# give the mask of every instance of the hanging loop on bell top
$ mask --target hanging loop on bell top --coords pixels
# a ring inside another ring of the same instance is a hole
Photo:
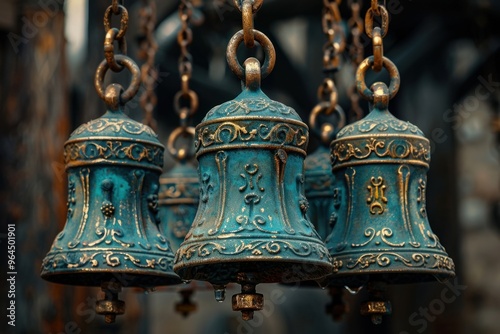
[[[176,144],[181,137],[183,137],[187,140],[192,143],[194,141],[195,131],[195,127],[178,127],[169,136],[167,144],[167,148],[172,156],[179,161],[188,160],[194,157],[194,152],[190,145],[188,148],[184,147],[177,148]]]
[[[132,73],[132,78],[129,86],[125,91],[120,85],[112,84],[121,87],[121,90],[108,90],[112,85],[108,86],[108,88],[104,89],[103,84],[106,73],[110,67],[107,61],[103,60],[96,71],[95,80],[95,88],[100,98],[104,100],[110,110],[117,110],[123,105],[132,99],[137,93],[140,87],[141,79],[140,69],[134,61],[128,57],[123,55],[115,55],[114,58],[118,65],[126,67]]]
[[[274,68],[276,60],[276,51],[270,39],[263,33],[254,29],[255,40],[259,42],[265,53],[265,60],[261,67],[261,78],[264,79],[271,73]],[[238,60],[236,54],[238,47],[244,39],[244,31],[240,29],[231,39],[228,45],[226,55],[229,66],[231,70],[240,80],[245,81],[245,70]]]
[[[139,89],[141,81],[141,73],[139,68],[135,62],[130,58],[126,56],[127,51],[125,35],[128,28],[128,23],[129,17],[127,9],[123,5],[123,1],[113,0],[111,5],[107,7],[104,16],[104,26],[106,33],[104,44],[104,48],[105,58],[98,67],[95,76],[94,82],[96,90],[100,98],[103,99],[109,109],[113,111],[119,110],[121,106],[131,100],[137,93]],[[131,82],[128,88],[124,89],[121,85],[115,84],[111,84],[105,89],[103,85],[105,75],[110,68],[114,72],[121,72],[125,67],[131,72],[132,76]],[[111,19],[112,15],[120,16],[120,28],[111,28]],[[118,41],[119,49],[122,54],[115,54],[114,41]]]
[[[365,81],[366,71],[373,66],[374,62],[374,57],[370,56],[363,61],[359,66],[356,76],[356,83],[358,92],[364,99],[374,103],[374,94],[373,90],[368,88]],[[390,82],[388,90],[389,99],[393,99],[399,90],[400,86],[400,75],[398,70],[394,63],[390,60],[384,56],[383,61],[383,66],[388,72],[390,76]]]
[[[321,140],[323,144],[328,145],[333,140],[340,129],[344,127],[346,123],[346,119],[345,114],[342,108],[337,104],[332,111],[331,106],[328,102],[320,102],[315,106],[311,112],[310,116],[309,121],[311,132],[315,133]],[[331,116],[334,115],[335,119],[330,122],[324,121],[319,123],[317,120],[319,116]]]

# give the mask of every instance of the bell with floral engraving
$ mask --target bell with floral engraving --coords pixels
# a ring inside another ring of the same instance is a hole
[[[326,248],[306,215],[307,201],[304,195],[304,173],[303,166],[308,140],[308,128],[293,109],[270,99],[260,89],[261,72],[266,76],[272,69],[275,57],[274,48],[268,38],[258,31],[254,31],[256,38],[267,54],[262,70],[258,59],[248,58],[244,66],[237,64],[236,49],[243,39],[243,30],[233,37],[228,47],[228,60],[232,68],[245,83],[243,92],[233,100],[213,108],[196,128],[195,148],[199,165],[200,191],[200,203],[196,217],[188,234],[176,254],[174,269],[182,278],[208,281],[214,285],[217,300],[223,301],[225,285],[232,281],[241,284],[243,293],[233,296],[233,310],[241,311],[245,320],[251,319],[254,311],[263,308],[263,295],[255,293],[255,285],[259,283],[286,282],[320,278],[331,273],[331,261]]]
[[[63,284],[89,286],[100,286],[105,292],[105,299],[97,302],[96,312],[105,315],[108,322],[113,322],[116,315],[124,313],[124,303],[116,298],[121,287],[138,287],[149,289],[156,286],[180,283],[180,278],[172,271],[173,255],[166,237],[159,228],[158,200],[159,178],[162,170],[164,149],[152,129],[127,117],[122,111],[123,102],[116,102],[131,99],[134,87],[124,92],[121,86],[112,84],[103,92],[102,80],[108,67],[105,60],[99,67],[96,77],[98,91],[108,104],[108,111],[101,117],[81,126],[72,133],[64,148],[64,154],[68,179],[68,203],[67,220],[63,231],[59,233],[43,262],[41,276],[48,281]],[[140,70],[130,58],[123,56],[116,56],[120,64],[127,67],[133,74],[132,86],[139,87]]]
[[[380,283],[409,283],[448,279],[454,277],[454,264],[429,225],[426,208],[427,173],[430,161],[430,145],[420,129],[413,125],[395,118],[388,110],[389,100],[396,95],[399,85],[399,72],[390,59],[384,58],[384,65],[391,76],[390,88],[378,81],[368,90],[364,81],[364,74],[373,64],[373,57],[368,57],[359,67],[357,80],[358,90],[362,96],[371,101],[371,112],[364,119],[344,127],[331,144],[332,165],[335,178],[334,186],[340,197],[340,205],[335,206],[334,214],[338,220],[326,243],[331,254],[336,273],[329,278],[331,284],[356,288],[368,283],[377,296],[384,290]],[[366,315],[371,313],[382,302],[376,301],[365,306]],[[390,313],[390,306],[378,308]]]

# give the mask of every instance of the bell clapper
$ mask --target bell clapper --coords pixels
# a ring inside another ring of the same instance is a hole
[[[95,307],[96,313],[100,314],[105,316],[105,322],[109,324],[110,323],[114,323],[117,315],[121,315],[125,313],[125,302],[118,299],[118,293],[121,292],[121,284],[114,282],[104,282],[101,284],[101,288],[104,293],[104,299],[98,300]]]
[[[225,299],[226,285],[220,285],[214,284],[213,286],[214,290],[214,294],[216,301],[220,302],[220,303],[224,301]]]
[[[392,307],[390,301],[386,300],[385,293],[386,287],[386,283],[382,282],[372,282],[368,284],[369,300],[365,302],[361,305],[360,313],[365,316],[371,316],[372,324],[378,325],[382,323],[382,316],[392,314]]]
[[[326,312],[331,315],[334,321],[340,321],[345,313],[346,314],[349,310],[348,304],[346,304],[343,298],[343,289],[340,287],[332,287],[328,290],[331,297],[331,303],[327,304],[326,308]]]
[[[192,302],[191,298],[194,293],[194,290],[190,288],[186,289],[183,289],[179,291],[179,295],[180,294],[182,298],[181,302],[175,304],[175,311],[185,317],[189,316],[189,315],[197,310],[197,306],[196,304]]]
[[[263,308],[264,298],[262,294],[256,293],[256,285],[251,283],[243,283],[241,286],[241,293],[232,296],[232,305],[233,311],[241,311],[242,315],[242,319],[246,321],[253,319],[254,311],[262,310]]]

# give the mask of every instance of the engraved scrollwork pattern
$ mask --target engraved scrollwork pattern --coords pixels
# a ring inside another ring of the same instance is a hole
[[[111,267],[115,267],[129,263],[138,268],[147,268],[156,269],[157,267],[162,270],[170,270],[172,259],[163,256],[159,256],[150,258],[144,258],[138,255],[135,256],[128,252],[112,251],[99,251],[94,253],[84,253],[75,259],[67,254],[59,254],[52,257],[46,257],[42,263],[42,267],[49,271],[52,268],[62,267],[75,269],[89,267],[94,268],[98,268],[106,266]]]
[[[77,128],[71,135],[71,137],[79,135],[85,132],[96,134],[106,131],[110,131],[116,133],[124,132],[133,135],[138,135],[145,134],[151,136],[149,137],[157,138],[157,134],[149,127],[143,124],[136,122],[132,120],[112,118],[98,118],[87,123]]]
[[[391,130],[398,132],[407,132],[423,136],[423,132],[416,126],[408,122],[406,122],[393,118],[394,119],[382,120],[378,120],[374,121],[365,119],[359,122],[354,123],[345,127],[339,132],[337,137],[340,138],[354,132],[358,132],[362,134],[373,132],[385,132]]]
[[[403,139],[394,139],[390,140],[373,138],[370,138],[365,140],[348,142],[340,141],[335,143],[332,147],[332,160],[336,163],[342,163],[354,159],[361,160],[366,159],[373,155],[380,158],[389,157],[393,159],[415,159],[423,162],[427,164],[430,162],[430,147],[428,143],[420,142],[415,142]]]
[[[357,267],[364,269],[368,268],[372,265],[377,265],[381,267],[386,267],[390,265],[393,261],[401,263],[408,267],[421,267],[425,266],[430,256],[427,254],[418,253],[414,253],[408,258],[398,253],[392,252],[381,252],[379,253],[368,253],[362,255],[356,259],[350,259],[347,261],[346,268],[349,269],[354,269]]]
[[[160,167],[163,167],[163,150],[161,147],[137,143],[128,143],[121,141],[106,141],[104,142],[88,142],[80,143],[76,142],[67,144],[64,150],[64,156],[66,164],[77,161],[87,161],[99,159],[106,159],[127,160],[135,162],[139,162],[146,161]]]
[[[435,262],[432,268],[443,269],[449,270],[451,271],[455,271],[455,266],[453,261],[450,257],[439,255],[434,255]]]
[[[224,122],[213,129],[210,125],[203,127],[198,130],[197,138],[195,145],[196,150],[209,147],[215,145],[229,144],[238,142],[262,141],[282,145],[292,145],[305,150],[308,139],[308,133],[305,127],[284,123],[275,124],[271,127],[264,124],[259,124],[255,127],[239,125],[233,122]]]
[[[360,244],[352,243],[352,248],[357,248],[366,246],[376,238],[379,238],[375,241],[375,245],[379,246],[382,242],[387,245],[393,247],[404,247],[406,242],[397,243],[393,243],[387,239],[393,237],[393,231],[389,228],[383,228],[377,232],[374,228],[370,227],[365,230],[364,236],[370,239]]]
[[[325,257],[329,259],[329,254],[326,248],[319,244],[302,241],[293,243],[292,242],[275,240],[270,241],[266,240],[265,241],[259,240],[248,242],[240,240],[240,242],[229,249],[227,244],[224,246],[217,242],[202,242],[189,245],[180,249],[176,254],[175,263],[185,260],[189,260],[194,256],[205,258],[212,256],[216,252],[222,255],[234,255],[248,253],[254,256],[260,256],[266,253],[270,255],[276,255],[282,252],[289,251],[298,256],[304,257],[308,257],[314,254],[321,259]]]
[[[279,102],[263,98],[246,98],[248,99],[234,100],[230,101],[223,104],[215,107],[210,110],[207,114],[206,118],[210,117],[217,113],[217,114],[227,116],[233,115],[237,113],[241,113],[247,115],[253,113],[257,113],[267,111],[278,114],[283,115],[295,115],[298,117],[296,112],[291,108]]]
[[[266,233],[277,233],[274,231],[269,231],[262,228],[267,222],[263,216],[259,215],[254,215],[255,206],[259,204],[262,198],[262,194],[266,189],[259,184],[264,174],[260,173],[258,164],[245,164],[244,169],[245,173],[241,173],[240,176],[244,182],[243,185],[238,188],[240,192],[245,192],[248,190],[244,197],[245,206],[242,211],[248,213],[236,216],[236,222],[241,226],[234,231],[228,233],[237,233],[243,231],[250,231],[257,230]]]

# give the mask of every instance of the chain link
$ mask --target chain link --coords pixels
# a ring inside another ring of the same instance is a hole
[[[383,39],[386,35],[388,31],[389,25],[389,14],[385,6],[385,0],[382,1],[382,5],[379,0],[371,0],[371,7],[367,11],[365,18],[365,28],[367,36],[372,39],[373,48],[374,60],[372,68],[375,72],[380,72],[383,67],[383,60],[384,56],[383,47]],[[380,17],[381,21],[379,27],[374,27],[374,16]]]
[[[364,48],[361,42],[361,35],[364,30],[364,22],[361,18],[360,13],[362,6],[362,0],[349,0],[348,5],[351,12],[351,16],[348,21],[348,26],[351,39],[351,44],[349,49],[349,53],[354,73],[356,73],[357,68],[364,58]],[[349,118],[350,122],[360,120],[363,116],[363,111],[359,103],[359,95],[357,94],[356,85],[354,84],[348,88],[347,93],[350,101]]]
[[[104,45],[104,50],[105,58],[98,67],[96,73],[94,83],[98,94],[105,102],[110,110],[119,110],[121,106],[128,102],[136,95],[140,85],[141,76],[140,71],[137,65],[133,60],[126,56],[127,51],[125,35],[128,28],[129,15],[127,10],[124,6],[122,0],[112,0],[111,5],[106,9],[103,22],[106,34]],[[132,79],[129,88],[125,89],[120,85],[111,83],[108,87],[104,88],[103,84],[106,73],[109,69],[115,72],[121,72],[125,67],[132,73]],[[112,15],[120,17],[120,25],[119,29],[111,26]],[[114,42],[118,42],[119,49],[121,54],[115,53]]]
[[[239,9],[242,14],[242,21],[244,36],[244,43],[247,48],[253,48],[255,45],[254,22],[254,15],[259,11],[263,4],[263,0],[233,0],[235,7]]]
[[[339,6],[341,4],[341,0],[323,0],[322,29],[328,40],[323,47],[323,66],[325,73],[333,73],[337,71],[340,65],[340,56],[345,49],[346,44],[345,41],[345,34],[341,26],[342,18],[340,13]]]
[[[189,51],[189,47],[193,40],[193,33],[191,27],[193,19],[193,4],[192,0],[181,0],[179,5],[178,12],[181,23],[181,27],[177,35],[177,40],[181,53],[178,64],[181,84],[181,88],[174,97],[174,108],[179,118],[180,126],[170,134],[167,147],[171,155],[178,160],[183,160],[192,158],[193,152],[184,144],[178,149],[176,144],[181,137],[190,138],[189,142],[193,142],[195,131],[189,124],[193,116],[196,112],[199,106],[198,96],[196,92],[190,89],[190,83],[193,68],[192,63],[192,56]]]
[[[328,144],[334,137],[340,128],[345,124],[344,120],[345,118],[344,113],[338,104],[338,92],[332,76],[340,67],[340,58],[346,47],[346,40],[345,33],[342,27],[342,19],[339,7],[342,0],[323,0],[322,23],[322,29],[328,41],[323,45],[323,70],[325,74],[325,78],[318,88],[318,103],[311,112],[309,121],[312,131],[318,135],[324,144]],[[318,118],[319,115],[328,116],[335,114],[337,115],[337,119],[331,123],[323,121],[319,125]]]
[[[193,5],[191,0],[181,0],[178,11],[181,22],[181,28],[178,33],[177,37],[177,41],[181,51],[181,54],[179,58],[179,70],[181,82],[181,90],[174,96],[174,107],[180,119],[181,127],[187,127],[189,119],[194,115],[198,107],[198,97],[196,93],[190,89],[190,80],[192,76],[192,56],[190,53],[188,48],[191,44],[193,40],[193,33],[191,27],[193,12]]]
[[[139,22],[140,30],[144,37],[140,44],[139,59],[144,60],[144,63],[141,67],[141,80],[145,88],[145,89],[140,98],[140,105],[144,112],[144,118],[143,123],[151,127],[155,130],[157,126],[156,121],[154,118],[154,110],[157,104],[157,97],[155,91],[155,86],[158,79],[158,71],[155,66],[155,58],[158,47],[157,43],[154,37],[154,33],[156,22],[156,5],[154,0],[143,0],[143,5],[140,9],[139,13],[140,23]]]
[[[359,64],[356,74],[356,87],[361,97],[373,103],[375,108],[382,109],[387,108],[390,99],[394,98],[398,91],[400,86],[400,77],[399,72],[394,63],[384,56],[383,47],[383,37],[387,34],[389,25],[389,15],[385,5],[385,1],[371,0],[371,5],[366,14],[365,19],[365,30],[368,37],[372,38],[373,56],[368,57]],[[365,80],[367,71],[370,67],[374,72],[378,72],[385,68],[388,72],[390,76],[390,82],[389,87],[384,83],[377,82],[373,84],[372,88],[368,88]],[[380,17],[381,21],[379,26],[374,27],[374,16]]]

